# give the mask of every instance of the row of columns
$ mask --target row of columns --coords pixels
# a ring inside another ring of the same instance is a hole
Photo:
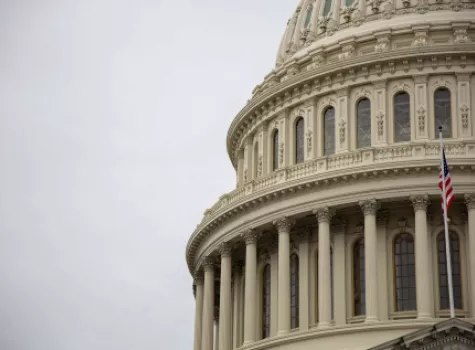
[[[380,205],[376,200],[366,200],[359,203],[364,215],[364,228],[366,312],[365,323],[374,323],[380,320],[378,289],[377,234],[376,215]],[[331,326],[332,318],[330,235],[330,222],[334,212],[331,208],[325,207],[314,211],[318,221],[318,327],[323,329]],[[196,298],[194,350],[213,350],[214,279],[215,275],[213,261],[207,257],[202,264],[204,272],[204,282],[202,277],[196,277]],[[278,279],[277,336],[282,336],[290,332],[290,232],[296,221],[287,217],[272,222],[278,231]],[[233,345],[233,335],[238,331],[239,315],[233,314],[231,246],[227,243],[223,243],[219,250],[221,258],[219,326],[218,344],[219,350],[229,350],[240,346],[237,342]],[[256,316],[257,246],[257,231],[250,229],[240,234],[245,244],[244,330],[242,346],[246,346],[256,341]],[[427,207],[430,201],[427,195],[410,196],[415,214],[415,265],[417,286],[430,286],[430,246],[427,227]],[[302,240],[299,248],[302,253],[299,258],[300,269],[299,322],[301,331],[309,328],[309,276],[308,272],[309,260],[308,233],[303,234],[308,238]],[[470,266],[473,276],[475,273],[475,241],[475,194],[465,196],[468,212]],[[433,297],[423,287],[416,289],[417,307],[417,318],[422,319],[433,318]],[[475,285],[470,288],[470,299],[475,301]],[[471,302],[471,314],[475,316],[475,302]],[[236,297],[233,304],[236,311],[238,302]]]

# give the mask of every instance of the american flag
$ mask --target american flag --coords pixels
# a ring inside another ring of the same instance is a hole
[[[447,212],[449,208],[454,199],[454,195],[453,191],[452,182],[447,163],[445,155],[445,151],[443,148],[443,170],[441,164],[439,175],[439,180],[438,185],[441,191],[442,199],[442,209],[444,212],[444,197],[443,180],[445,177],[445,195],[447,202],[447,206],[446,204],[447,210]]]

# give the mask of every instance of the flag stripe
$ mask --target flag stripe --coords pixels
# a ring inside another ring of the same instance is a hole
[[[454,199],[454,195],[453,191],[452,182],[447,163],[445,155],[445,151],[443,148],[443,168],[441,164],[439,175],[439,179],[438,186],[440,188],[441,192],[442,201],[441,206],[444,211],[444,197],[443,180],[445,183],[445,195],[447,202],[446,207],[447,205],[447,212]],[[445,177],[445,182],[444,180]]]

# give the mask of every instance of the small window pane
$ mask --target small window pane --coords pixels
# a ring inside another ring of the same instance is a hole
[[[355,244],[353,248],[353,284],[354,306],[354,315],[356,316],[365,314],[365,265],[364,244],[364,240],[360,238]]]
[[[278,169],[279,165],[279,134],[278,130],[276,130],[274,131],[273,140],[273,170],[274,170]]]
[[[435,134],[437,138],[439,135],[439,126],[442,126],[442,134],[443,138],[448,138],[452,137],[451,128],[451,102],[450,91],[444,88],[442,89],[438,89],[434,94],[434,106],[435,128]]]
[[[460,249],[458,235],[453,232],[449,232],[450,240],[450,251],[451,255],[454,299],[454,307],[457,309],[462,309],[462,291],[461,284],[460,261]],[[449,309],[449,298],[447,277],[446,260],[445,237],[444,231],[438,235],[437,241],[438,249],[438,262],[439,284],[440,310]]]
[[[357,106],[357,148],[367,147],[371,146],[371,105],[369,99],[364,99],[360,100]]]
[[[304,120],[303,118],[299,118],[296,123],[295,126],[295,147],[296,153],[295,155],[296,159],[296,163],[300,163],[304,161],[304,141],[305,143],[304,136]]]
[[[394,258],[393,262],[394,266],[394,276],[396,288],[396,311],[416,310],[415,283],[414,248],[413,250],[414,242],[412,235],[407,233],[399,234],[394,241]]]
[[[271,286],[270,269],[270,265],[268,264],[264,267],[263,276],[263,295],[262,326],[262,338],[264,339],[270,337],[270,302]]]
[[[410,141],[411,136],[410,113],[410,99],[409,94],[403,92],[395,95],[394,98],[394,141],[399,142]]]
[[[325,111],[324,118],[324,152],[325,156],[331,155],[335,153],[335,110],[332,106]]]

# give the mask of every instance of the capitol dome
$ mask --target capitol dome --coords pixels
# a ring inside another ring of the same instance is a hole
[[[233,120],[227,135],[227,151],[236,172],[236,188],[222,196],[209,208],[191,236],[186,249],[186,260],[194,281],[193,288],[196,300],[194,350],[268,349],[291,350],[327,349],[336,350],[379,349],[475,349],[475,111],[475,0],[302,0],[288,22],[277,55],[275,67],[253,91],[253,96]],[[450,318],[441,194],[437,186],[440,163],[439,127],[441,127],[455,198],[448,212],[455,318]]]

